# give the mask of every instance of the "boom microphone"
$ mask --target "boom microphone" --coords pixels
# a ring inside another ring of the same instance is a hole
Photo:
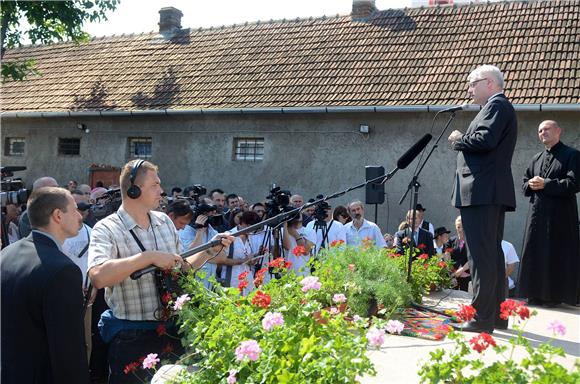
[[[454,112],[462,110],[466,110],[468,108],[469,104],[461,104],[463,105],[447,108],[448,109],[444,109],[438,112],[439,113]]]
[[[398,159],[397,164],[397,168],[401,169],[405,169],[419,154],[425,148],[432,138],[432,134],[426,134],[418,141],[406,152]]]

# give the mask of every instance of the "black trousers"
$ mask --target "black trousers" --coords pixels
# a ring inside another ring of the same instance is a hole
[[[499,317],[499,306],[505,299],[505,263],[503,251],[501,245],[504,229],[505,207],[498,205],[480,205],[460,208],[460,212],[466,241],[474,294],[472,305],[477,311],[477,321],[484,326],[493,328],[495,322]]]

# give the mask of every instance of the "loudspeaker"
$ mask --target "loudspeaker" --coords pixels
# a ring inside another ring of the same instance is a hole
[[[378,183],[370,183],[366,185],[365,204],[383,204],[385,200],[385,188],[384,184]],[[385,174],[385,170],[383,166],[365,166],[365,180],[367,181],[376,178]]]
[[[139,168],[144,162],[144,160],[139,159],[133,166],[130,175],[130,182],[131,184],[127,191],[127,196],[132,199],[136,199],[140,197],[141,193],[140,187],[134,184],[137,174]]]

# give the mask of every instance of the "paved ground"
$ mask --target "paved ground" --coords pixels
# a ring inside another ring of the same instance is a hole
[[[389,383],[419,383],[418,369],[421,364],[429,359],[429,352],[439,348],[451,349],[453,342],[449,340],[433,341],[403,336],[388,336],[387,341],[380,350],[369,351],[368,355],[375,365],[377,372],[375,377],[365,376],[360,382],[364,384]],[[573,367],[576,360],[580,358],[580,308],[564,305],[555,308],[529,307],[538,311],[537,316],[532,317],[525,329],[524,334],[534,346],[547,341],[553,336],[546,328],[548,322],[555,319],[559,320],[568,328],[565,336],[556,338],[551,344],[564,348],[566,354],[566,358],[558,358],[559,362],[569,369]],[[460,303],[469,304],[471,295],[464,292],[458,291],[446,291],[436,293],[426,298],[423,304],[427,306],[437,305],[436,308],[441,309],[451,308],[456,309]],[[502,331],[495,331],[493,335],[497,342],[505,343],[514,336],[516,331],[509,329]],[[497,357],[492,351],[486,351],[484,361],[488,362],[495,361]],[[517,351],[516,358],[523,356],[522,351]],[[480,358],[479,353],[473,352],[473,358]],[[472,333],[465,333],[469,336],[476,335]]]

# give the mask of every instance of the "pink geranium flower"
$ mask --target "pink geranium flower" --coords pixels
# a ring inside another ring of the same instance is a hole
[[[237,371],[232,369],[232,370],[229,371],[229,375],[227,379],[227,384],[233,384],[237,383],[237,381],[236,377]]]
[[[191,300],[191,298],[186,294],[185,294],[178,297],[175,302],[173,308],[175,311],[180,310],[182,309],[183,305],[187,302]]]
[[[151,353],[147,355],[147,356],[143,361],[143,368],[146,369],[150,369],[155,367],[156,365],[160,360],[158,357],[158,354],[152,353]]]
[[[257,361],[262,351],[257,341],[253,340],[248,340],[241,342],[239,346],[238,346],[235,351],[237,361],[242,361],[246,356],[252,361]]]
[[[402,322],[395,320],[389,320],[387,323],[386,331],[392,334],[401,334],[401,333],[404,329],[404,325]]]
[[[558,320],[553,320],[548,323],[548,325],[547,329],[551,331],[556,335],[564,336],[566,333],[566,328],[563,323],[562,323]]]
[[[262,323],[264,330],[269,331],[274,327],[277,326],[282,326],[284,323],[283,315],[281,313],[273,312],[275,313],[269,312],[263,317]]]
[[[334,302],[337,303],[342,303],[346,302],[347,299],[345,295],[341,293],[339,294],[334,294],[333,299]]]
[[[312,289],[316,290],[320,290],[321,286],[321,284],[318,279],[319,278],[314,276],[310,276],[301,280],[302,290],[303,292],[307,292]]]
[[[366,335],[369,345],[379,347],[384,344],[385,340],[385,334],[384,330],[375,328],[376,327],[371,327],[368,331]]]

